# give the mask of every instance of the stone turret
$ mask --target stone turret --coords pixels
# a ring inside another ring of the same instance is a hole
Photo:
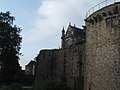
[[[64,29],[63,27],[62,34],[62,38],[61,36],[62,42],[61,41],[62,45],[62,48],[67,48],[71,46],[71,45],[80,44],[78,43],[83,43],[85,40],[85,34],[84,29],[77,28],[74,23],[74,26],[72,26],[70,22],[69,25],[67,29],[66,34]]]
[[[65,31],[63,26],[62,34],[62,38],[61,36],[62,42],[61,43],[63,44],[61,45],[63,49],[64,47],[65,49]]]
[[[87,18],[85,21],[86,21],[86,58],[86,62],[85,67],[86,65],[85,74],[85,90],[120,90],[120,23],[119,25],[120,19],[120,1],[119,3],[115,3],[107,6],[95,12],[88,17]]]

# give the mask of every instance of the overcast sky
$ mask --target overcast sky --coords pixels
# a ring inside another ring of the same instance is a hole
[[[24,54],[21,57],[20,63],[24,70],[24,67],[29,61],[34,59],[34,57],[36,57],[40,50],[45,49],[51,49],[58,48],[62,45],[60,45],[61,31],[63,27],[64,26],[66,30],[70,21],[72,25],[76,24],[77,27],[81,28],[84,23],[84,19],[86,18],[86,14],[89,9],[95,5],[101,2],[101,0],[0,0],[0,11],[4,12],[9,11],[13,14],[12,15],[16,17],[16,19],[15,24],[23,29],[21,34],[23,38],[21,52]],[[113,0],[107,0],[110,1],[115,1]]]

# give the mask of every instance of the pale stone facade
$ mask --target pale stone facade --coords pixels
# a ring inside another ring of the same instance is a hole
[[[62,48],[67,48],[71,46],[72,45],[83,43],[85,40],[85,30],[83,29],[77,28],[75,25],[75,23],[73,27],[70,23],[69,25],[66,32],[65,31],[63,27],[62,34],[62,38],[61,36],[62,42],[61,41],[62,46],[61,44]]]

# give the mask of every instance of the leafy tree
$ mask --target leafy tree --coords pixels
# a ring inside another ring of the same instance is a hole
[[[10,15],[12,14],[8,11],[5,13],[1,12],[0,15],[0,81],[3,83],[9,83],[7,84],[14,82],[16,79],[18,75],[17,75],[21,69],[18,61],[19,59],[19,55],[21,54],[20,51],[22,38],[20,34],[21,30],[20,28],[13,24],[13,22],[15,19],[15,17]]]

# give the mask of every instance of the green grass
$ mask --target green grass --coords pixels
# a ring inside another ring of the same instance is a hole
[[[4,86],[0,87],[0,90],[35,90],[32,88],[23,88],[23,86],[17,83],[14,83],[8,86]]]
[[[31,88],[27,87],[29,88],[26,87],[22,88],[24,87],[20,84],[16,83],[14,83],[8,86],[4,86],[0,87],[0,90],[71,90],[70,87],[69,87],[62,82],[56,81],[50,81],[46,83],[45,83],[41,89],[40,88],[38,89]]]

